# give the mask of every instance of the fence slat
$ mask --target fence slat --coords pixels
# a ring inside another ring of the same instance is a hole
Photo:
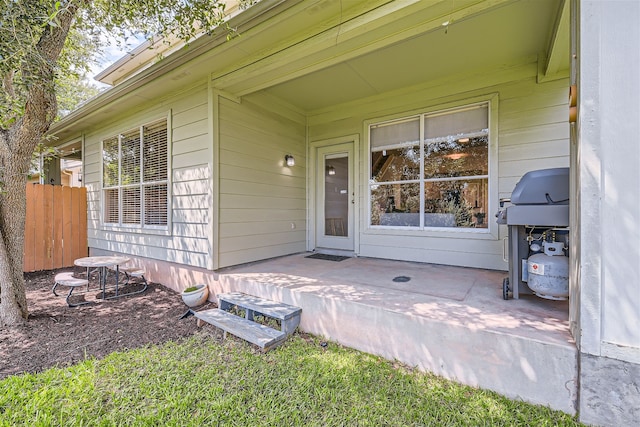
[[[63,262],[66,266],[72,264],[74,259],[75,259],[73,249],[74,245],[73,226],[73,212],[76,208],[72,203],[72,199],[73,193],[71,188],[63,187],[62,204],[62,209],[63,217],[62,215],[63,233]]]
[[[87,207],[86,188],[27,184],[27,213],[25,217],[25,238],[23,267],[25,272],[51,269],[72,266],[75,259],[86,256],[88,252],[87,237]]]
[[[27,184],[26,191],[26,198],[27,202],[25,220],[24,252],[23,259],[23,271],[35,271],[35,226],[36,222],[35,217],[36,210],[35,201],[35,186]]]
[[[63,200],[63,189],[66,187],[58,186],[53,186],[53,191],[52,200],[53,204],[52,217],[52,233],[53,231],[52,240],[52,268],[60,268],[65,266],[63,263],[63,255],[64,251],[63,246],[63,224],[62,219],[64,207]]]
[[[75,208],[79,215],[76,228],[77,234],[78,249],[75,253],[74,259],[88,256],[88,234],[87,225],[88,221],[87,198],[86,188],[82,187],[75,192],[77,201],[75,205]]]
[[[36,185],[35,188],[35,237],[34,248],[35,268],[39,270],[45,269],[45,234],[44,221],[45,213],[43,208],[44,200],[44,186]]]
[[[53,217],[52,217],[54,208],[53,197],[53,190],[54,186],[51,185],[43,186],[42,204],[43,208],[43,233],[42,237],[43,247],[42,253],[44,270],[49,270],[53,269],[52,255],[54,250],[53,245]]]

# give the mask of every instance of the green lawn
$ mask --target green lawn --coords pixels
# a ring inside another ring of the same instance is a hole
[[[234,337],[223,341],[203,332],[185,341],[112,354],[102,360],[88,360],[72,367],[10,377],[0,382],[0,426],[80,426],[143,425],[206,426],[211,425],[250,426],[420,426],[424,425],[497,426],[579,426],[573,418],[561,412],[510,400],[493,393],[464,386],[370,355],[331,343],[323,348],[320,339],[294,335],[282,346],[263,355]]]

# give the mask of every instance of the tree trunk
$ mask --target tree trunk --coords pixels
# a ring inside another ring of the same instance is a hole
[[[22,323],[28,316],[23,269],[23,257],[26,202],[26,173],[20,174],[18,169],[24,169],[14,157],[16,156],[11,154],[5,162],[4,173],[3,192],[0,197],[0,325],[14,325]],[[26,168],[28,172],[29,163],[27,162]]]
[[[25,58],[21,72],[23,79],[29,83],[29,87],[23,115],[7,130],[3,130],[0,136],[0,320],[0,326],[22,324],[28,316],[23,269],[24,236],[26,205],[26,185],[31,156],[55,117],[57,110],[54,81],[56,65],[80,2],[70,1],[58,15],[57,25],[45,28],[33,52]]]

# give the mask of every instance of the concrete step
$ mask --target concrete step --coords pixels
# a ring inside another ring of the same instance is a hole
[[[256,345],[265,351],[275,347],[283,342],[288,337],[286,333],[235,315],[226,311],[219,309],[211,309],[198,312],[195,312],[195,316],[198,320],[197,322],[198,326],[202,326],[202,322],[206,322]]]
[[[219,308],[223,310],[228,311],[236,307],[246,311],[246,319],[250,320],[254,320],[254,316],[260,315],[280,320],[281,327],[281,331],[288,335],[292,334],[300,323],[301,308],[280,302],[269,300],[238,292],[217,294]]]

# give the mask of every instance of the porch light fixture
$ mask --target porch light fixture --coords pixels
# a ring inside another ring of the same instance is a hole
[[[336,174],[336,170],[335,170],[334,166],[330,165],[328,168],[328,175],[332,176]]]
[[[295,164],[295,160],[293,156],[288,154],[286,155],[285,156],[285,161],[287,166],[289,167],[293,167]]]

